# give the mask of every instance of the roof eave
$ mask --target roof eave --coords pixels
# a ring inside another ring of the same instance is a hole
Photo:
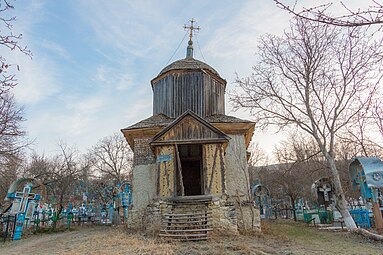
[[[199,68],[195,69],[172,69],[160,74],[151,80],[151,84],[152,88],[153,88],[156,82],[161,79],[167,75],[171,73],[182,72],[186,72],[184,73],[191,72],[196,72],[196,71],[208,74],[220,82],[226,87],[227,81],[218,75],[207,69]]]

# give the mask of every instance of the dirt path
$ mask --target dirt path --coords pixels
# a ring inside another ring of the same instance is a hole
[[[28,254],[61,254],[67,251],[71,251],[71,247],[77,247],[80,242],[87,240],[90,236],[102,235],[105,229],[96,228],[88,229],[83,229],[80,231],[75,231],[59,233],[47,234],[41,234],[33,235],[25,239],[19,240],[21,241],[8,242],[0,246],[0,254],[25,254],[25,251],[28,251]]]
[[[75,231],[51,234],[34,235],[22,240],[0,244],[0,254],[32,254],[147,254],[190,254],[215,254],[219,255],[228,254],[318,254],[383,254],[383,243],[372,242],[353,234],[328,232],[306,227],[301,224],[282,222],[276,222],[265,226],[264,234],[257,236],[213,236],[211,241],[205,242],[169,243],[156,238],[147,237],[141,234],[129,234],[122,228],[117,228],[102,226],[85,228]]]

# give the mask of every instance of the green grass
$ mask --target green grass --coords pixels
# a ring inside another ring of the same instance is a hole
[[[313,254],[383,254],[383,244],[370,241],[356,234],[345,232],[334,232],[326,230],[320,230],[316,228],[307,226],[303,223],[286,220],[279,220],[271,222],[265,222],[266,230],[264,234],[270,238],[274,238],[278,240],[282,240],[287,243],[289,247],[294,247],[294,254],[306,254],[308,250]]]

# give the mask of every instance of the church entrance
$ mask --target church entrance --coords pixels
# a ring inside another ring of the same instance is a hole
[[[181,166],[181,171],[182,176],[179,176],[178,183],[183,185],[183,195],[182,193],[182,188],[178,184],[177,191],[178,195],[192,196],[195,195],[200,195],[204,194],[203,187],[202,162],[202,145],[198,144],[191,144],[189,145],[178,145],[179,159]]]

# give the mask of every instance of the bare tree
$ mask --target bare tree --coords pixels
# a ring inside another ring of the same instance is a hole
[[[295,206],[298,199],[303,198],[307,201],[311,200],[311,186],[316,180],[329,175],[326,165],[323,164],[324,159],[320,152],[320,151],[314,140],[306,135],[295,132],[289,135],[287,139],[281,143],[281,145],[275,148],[274,153],[279,163],[278,170],[279,174],[275,176],[275,183],[278,185],[277,190],[287,197],[289,197],[294,214],[294,220],[296,220]]]
[[[285,31],[283,38],[269,35],[261,39],[259,50],[259,61],[253,68],[253,74],[247,78],[238,78],[236,82],[241,92],[235,92],[230,96],[235,108],[246,108],[256,117],[259,124],[264,126],[271,125],[276,125],[280,127],[293,126],[298,128],[313,137],[331,170],[337,196],[337,206],[345,221],[346,226],[350,229],[357,228],[347,209],[345,198],[335,161],[335,152],[336,134],[352,123],[359,111],[363,110],[366,104],[374,96],[381,78],[379,50],[380,43],[375,43],[368,40],[360,29],[354,29],[348,33],[342,33],[337,27],[295,18],[289,31]]]
[[[17,106],[15,101],[12,95],[8,92],[4,93],[0,96],[0,158],[12,157],[14,155],[18,153],[30,143],[25,137],[26,133],[21,127],[21,123],[25,120],[23,116],[22,109]]]
[[[2,158],[0,162],[0,207],[1,209],[4,202],[5,201],[3,201],[7,194],[8,189],[12,182],[14,182],[18,177],[22,170],[23,163],[23,159],[22,155],[18,154],[14,154],[11,156],[9,156],[5,158]]]
[[[133,153],[128,144],[120,134],[114,134],[114,135],[101,139],[93,148],[90,152],[90,154],[92,165],[101,175],[111,178],[119,183],[125,180],[130,180],[133,161]]]
[[[0,53],[0,161],[4,162],[8,162],[19,155],[22,149],[30,143],[25,138],[25,132],[21,126],[21,123],[25,120],[23,116],[23,111],[21,107],[17,106],[16,102],[10,90],[12,88],[17,84],[14,72],[16,67],[19,69],[17,65],[10,64],[4,56],[4,55]],[[10,1],[6,0],[0,0],[0,44],[3,49],[17,50],[32,58],[32,54],[27,47],[21,46],[19,41],[22,39],[22,34],[16,35],[12,34],[13,22],[17,19],[8,13],[14,8]]]
[[[311,188],[313,183],[318,180],[324,178],[328,178],[332,181],[331,173],[323,156],[314,140],[306,135],[298,133],[292,133],[288,138],[275,148],[274,153],[277,160],[278,164],[256,168],[262,184],[266,185],[269,189],[272,195],[277,201],[288,197],[290,200],[290,204],[293,208],[296,200],[301,198],[315,204],[316,200],[312,200]],[[345,195],[349,202],[355,201],[361,195],[358,191],[351,188],[351,183],[348,171],[349,160],[351,155],[356,155],[358,151],[353,145],[347,142],[341,141],[336,145],[336,164],[344,190]]]
[[[250,157],[248,160],[249,164],[248,165],[249,178],[250,184],[251,186],[256,183],[256,182],[259,178],[259,176],[257,170],[259,166],[263,166],[268,164],[268,158],[266,154],[257,142],[252,142],[249,147],[250,151]]]
[[[380,100],[376,102],[373,108],[373,117],[375,121],[375,123],[377,127],[382,138],[383,138],[383,104],[381,100]],[[383,148],[383,143],[382,146]]]
[[[383,144],[381,143],[383,140],[383,135],[382,137],[376,132],[376,128],[374,128],[375,120],[369,116],[363,116],[357,115],[356,123],[352,126],[347,128],[346,132],[341,134],[337,135],[342,143],[343,148],[348,147],[348,154],[350,157],[378,157],[383,155]]]
[[[354,27],[376,25],[383,25],[383,4],[378,2],[377,0],[370,0],[370,6],[366,9],[360,9],[354,10],[348,7],[344,2],[340,1],[345,10],[345,14],[340,15],[336,16],[330,14],[330,10],[333,3],[327,3],[312,7],[307,8],[303,8],[300,10],[296,10],[296,3],[291,6],[284,3],[285,1],[274,0],[278,7],[300,18],[306,19],[312,21],[317,21],[326,24],[344,27]]]
[[[258,142],[251,142],[249,147],[250,151],[250,153],[249,164],[254,165],[259,165],[257,166],[266,165],[268,161],[268,159],[267,155],[265,152],[261,147]]]
[[[36,178],[37,179],[43,183],[45,183],[49,181],[51,172],[52,172],[52,164],[51,159],[50,159],[45,155],[39,155],[35,152],[32,152],[34,153],[30,156],[29,161],[26,165],[25,170],[23,175],[30,177]]]
[[[82,164],[80,160],[80,155],[76,149],[69,146],[63,142],[60,142],[58,146],[59,150],[57,154],[50,157],[43,155],[39,155],[35,153],[31,156],[30,162],[27,164],[24,175],[32,177],[40,181],[46,187],[47,197],[42,199],[47,199],[47,203],[51,203],[54,208],[58,216],[60,214],[69,201],[70,196],[74,194],[78,184],[78,180],[87,172],[87,165]],[[56,221],[53,221],[53,229],[56,229]]]
[[[0,45],[1,45],[10,50],[18,50],[28,56],[32,57],[31,51],[25,46],[21,46],[19,41],[22,39],[22,34],[16,35],[12,33],[13,23],[16,19],[16,16],[11,16],[7,13],[15,7],[11,4],[12,0],[0,0]],[[7,92],[10,88],[14,87],[18,83],[13,72],[16,67],[18,71],[20,66],[16,65],[10,64],[4,56],[0,55],[0,95]]]
[[[336,164],[340,177],[345,195],[351,205],[356,201],[357,201],[360,196],[360,191],[356,187],[352,186],[349,174],[349,166],[351,157],[359,156],[362,151],[359,145],[354,143],[351,143],[347,140],[339,140],[335,147],[336,155]]]
[[[49,177],[50,184],[47,185],[49,189],[55,200],[54,203],[57,208],[57,215],[59,215],[68,201],[71,193],[73,191],[79,177],[83,171],[79,166],[79,155],[77,150],[61,142],[59,145],[60,150],[58,154],[51,159]]]
[[[351,125],[347,126],[344,131],[336,135],[342,142],[344,147],[346,143],[349,150],[349,153],[352,157],[361,156],[369,157],[374,156],[383,156],[383,113],[381,101],[382,94],[378,91],[375,98],[374,102],[369,102],[371,103],[365,105],[365,109],[361,109],[357,114],[355,118],[355,122]]]
[[[293,210],[294,221],[296,220],[295,207],[296,202],[301,198],[306,198],[305,193],[310,190],[310,173],[308,173],[308,169],[303,168],[303,164],[285,163],[279,163],[273,165],[258,167],[257,166],[257,170],[260,182],[269,189],[272,198],[274,202],[277,201],[274,205],[277,209],[283,209],[281,206],[281,201],[288,202]]]

